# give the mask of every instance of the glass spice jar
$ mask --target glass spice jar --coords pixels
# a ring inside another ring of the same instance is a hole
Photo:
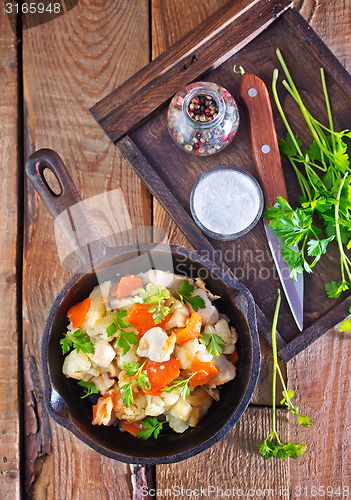
[[[196,82],[186,86],[173,97],[168,109],[168,129],[175,143],[182,149],[187,152],[201,156],[211,155],[224,149],[235,137],[239,124],[239,114],[237,105],[231,94],[224,88],[216,83],[206,82]]]

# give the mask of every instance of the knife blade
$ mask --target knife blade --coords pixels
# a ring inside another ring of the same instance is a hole
[[[288,200],[287,191],[281,161],[271,105],[268,91],[264,82],[258,76],[245,72],[242,77],[239,96],[245,105],[249,114],[251,147],[255,163],[265,197],[266,206],[275,205],[278,195]],[[282,256],[282,245],[279,239],[265,221],[264,226],[268,242],[282,286],[294,319],[301,332],[303,328],[303,274],[298,275],[297,282],[290,277],[290,270]]]

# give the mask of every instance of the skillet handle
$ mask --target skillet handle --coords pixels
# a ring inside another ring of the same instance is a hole
[[[48,209],[55,218],[59,217],[64,211],[67,211],[69,223],[66,222],[63,227],[65,233],[73,247],[77,248],[75,252],[82,262],[85,268],[91,268],[106,255],[107,248],[101,236],[97,230],[87,210],[86,209],[78,191],[60,156],[54,151],[50,149],[41,149],[29,156],[25,166],[26,173],[31,182]],[[54,192],[46,180],[44,173],[46,169],[50,170],[57,180],[60,189],[58,193]]]

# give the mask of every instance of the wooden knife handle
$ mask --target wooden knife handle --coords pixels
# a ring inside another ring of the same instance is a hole
[[[264,82],[258,76],[248,73],[243,73],[239,96],[246,106],[249,116],[251,145],[254,159],[265,197],[266,206],[275,205],[277,196],[281,196],[287,199],[287,191],[281,161],[271,105],[268,91]]]

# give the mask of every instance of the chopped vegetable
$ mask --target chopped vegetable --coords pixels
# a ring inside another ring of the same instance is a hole
[[[118,337],[115,343],[115,347],[119,347],[123,348],[123,356],[128,352],[132,345],[137,345],[138,341],[135,332],[129,331],[128,333],[122,330],[134,326],[124,319],[127,316],[128,312],[127,310],[119,310],[116,316],[110,311],[113,321],[106,329],[106,334],[110,337],[118,332]]]
[[[176,289],[170,288],[168,289],[177,293],[182,303],[187,302],[191,305],[192,309],[196,312],[200,309],[205,308],[205,303],[202,297],[197,295],[191,296],[192,292],[194,292],[195,288],[194,286],[190,284],[188,280],[183,279],[182,284],[180,289]]]
[[[115,400],[115,395],[114,391],[110,391],[99,398],[97,404],[93,406],[93,416],[92,425],[110,425],[115,418],[113,411],[114,404]]]
[[[209,332],[209,333],[202,332],[199,339],[200,343],[204,344],[205,345],[207,350],[212,356],[216,358],[220,356],[222,354],[223,350],[223,349],[220,344],[225,344],[225,341],[218,335],[213,332]]]
[[[149,439],[153,435],[156,440],[162,427],[165,423],[164,421],[162,422],[157,419],[157,417],[146,417],[142,424],[142,429],[138,432],[137,437],[141,439],[145,440]]]
[[[63,354],[69,352],[72,347],[76,349],[78,353],[81,351],[87,353],[94,354],[95,350],[94,345],[90,338],[87,334],[80,331],[80,328],[71,333],[70,332],[64,333],[64,338],[59,341],[61,345]]]
[[[148,394],[155,395],[159,395],[161,390],[162,389],[179,376],[180,370],[180,362],[176,358],[170,357],[169,361],[160,362],[151,361],[149,358],[146,362],[145,367],[147,372],[147,376],[150,383],[150,388],[143,388],[143,391]]]
[[[204,385],[209,383],[220,371],[210,362],[203,362],[198,360],[194,360],[191,365],[191,371],[195,374],[189,381],[189,387],[195,387],[199,385]]]
[[[235,365],[239,358],[237,349],[235,349],[233,353],[226,355],[227,359]]]
[[[291,442],[286,445],[282,444],[277,433],[276,428],[276,376],[278,372],[283,388],[283,399],[280,404],[285,403],[288,407],[290,412],[297,415],[300,425],[307,427],[311,425],[311,421],[309,418],[299,414],[298,409],[290,402],[295,391],[287,390],[278,362],[276,340],[276,330],[280,306],[281,300],[280,290],[278,290],[278,297],[275,310],[272,327],[273,370],[273,380],[272,409],[273,413],[272,422],[272,431],[258,447],[261,454],[267,459],[269,459],[273,456],[284,459],[288,457],[297,458],[305,452],[308,445],[298,444]]]
[[[87,382],[83,381],[79,381],[78,384],[79,385],[85,388],[85,395],[80,398],[82,399],[91,395],[92,394],[99,394],[99,391],[94,383],[94,382],[89,381]]]
[[[194,311],[188,321],[187,325],[176,333],[176,342],[179,344],[186,342],[189,340],[199,337],[201,332],[202,318]]]
[[[68,310],[67,315],[70,320],[71,320],[73,328],[80,328],[82,325],[85,319],[90,307],[91,302],[89,297],[84,300],[73,306]]]
[[[132,306],[128,312],[127,317],[128,322],[136,328],[140,335],[142,335],[151,328],[155,327],[156,323],[152,312],[150,312],[150,304],[141,304],[137,303]],[[165,318],[156,324],[161,327],[168,321],[169,316],[167,315]]]
[[[133,292],[139,289],[142,285],[142,281],[140,276],[134,275],[128,275],[121,278],[120,282],[112,287],[110,291],[111,295],[119,299],[129,296]]]
[[[345,252],[344,245],[351,249],[351,171],[346,140],[351,139],[351,132],[347,130],[335,133],[323,67],[321,70],[321,78],[329,123],[329,128],[314,118],[307,109],[292,79],[281,53],[277,49],[277,55],[287,79],[283,84],[298,105],[313,139],[308,149],[302,150],[302,142],[292,130],[289,124],[279,99],[276,86],[278,77],[278,69],[274,70],[272,88],[275,101],[288,132],[285,140],[278,138],[281,155],[288,158],[296,174],[303,196],[298,207],[294,210],[284,198],[279,197],[277,206],[268,208],[264,218],[270,220],[270,226],[277,235],[283,239],[284,244],[282,255],[291,268],[291,278],[296,279],[298,273],[311,272],[313,267],[327,250],[328,245],[334,238],[337,243],[340,256],[341,280],[324,285],[328,296],[335,298],[340,296],[342,292],[351,288],[351,261]],[[320,231],[314,224],[317,216],[324,224],[325,238],[318,237]],[[296,252],[291,246],[295,244],[300,246]]]
[[[135,437],[137,437],[139,432],[143,427],[142,426],[142,422],[129,422],[125,420],[122,420],[121,423],[121,428],[130,434]]]
[[[139,366],[138,361],[134,361],[133,364],[125,362],[123,364],[124,369],[127,375],[132,376],[131,381],[121,387],[121,391],[123,403],[128,409],[134,400],[132,386],[134,381],[136,380],[138,385],[142,388],[149,389],[151,388],[151,386],[147,376],[147,372],[142,370],[146,364],[146,360]]]

